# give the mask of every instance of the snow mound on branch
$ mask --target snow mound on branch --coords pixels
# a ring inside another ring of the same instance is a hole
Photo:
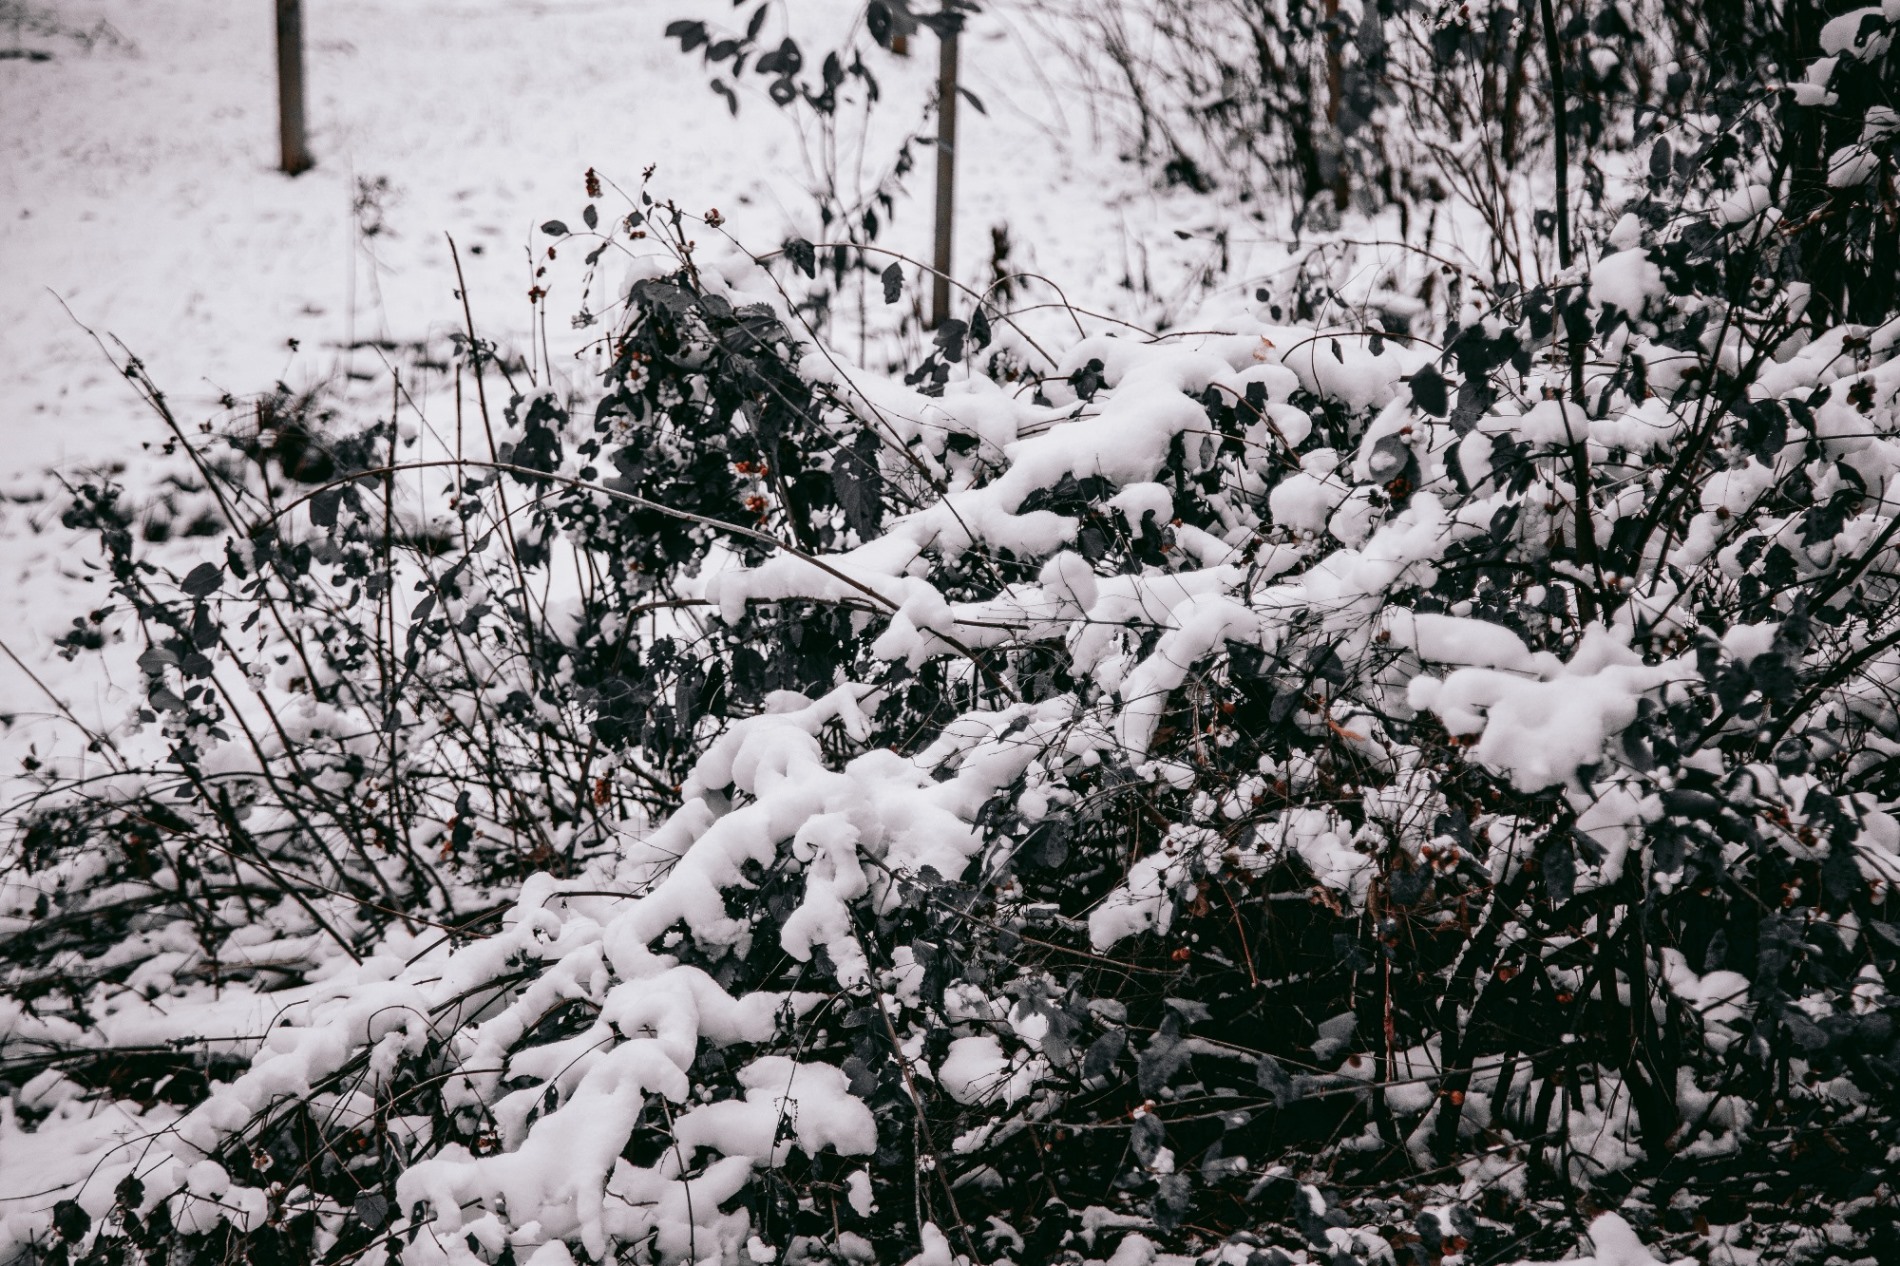
[[[1599,762],[1606,743],[1636,718],[1638,698],[1674,680],[1694,680],[1693,666],[1682,662],[1648,665],[1599,626],[1588,631],[1571,662],[1544,676],[1525,676],[1487,667],[1461,668],[1442,680],[1424,675],[1413,680],[1408,696],[1413,707],[1437,714],[1454,736],[1478,736],[1473,755],[1485,765],[1508,773],[1517,788],[1529,792],[1560,784],[1577,784],[1579,768]],[[1509,648],[1495,635],[1473,641],[1507,657]],[[1515,664],[1527,667],[1531,660],[1527,650]]]
[[[1590,1224],[1587,1233],[1594,1250],[1593,1255],[1566,1259],[1561,1263],[1518,1262],[1517,1266],[1665,1266],[1664,1262],[1653,1255],[1626,1220],[1616,1213],[1599,1214]],[[1695,1260],[1691,1258],[1682,1258],[1668,1266],[1681,1266]]]
[[[1590,298],[1598,303],[1613,305],[1632,316],[1642,313],[1649,301],[1662,295],[1664,290],[1660,268],[1642,249],[1630,249],[1617,252],[1600,259],[1590,272]]]
[[[981,841],[967,817],[1022,770],[1034,747],[998,739],[1009,727],[1038,721],[1035,708],[967,721],[935,751],[960,756],[959,774],[938,782],[925,764],[874,751],[833,772],[825,766],[814,735],[827,724],[861,725],[859,691],[845,686],[830,696],[739,723],[696,766],[686,806],[646,841],[629,844],[617,866],[624,896],[563,896],[562,885],[542,875],[529,884],[503,932],[452,952],[439,946],[408,962],[378,956],[281,1016],[243,1074],[147,1143],[138,1171],[177,1177],[149,1185],[145,1208],[169,1197],[188,1226],[251,1225],[263,1215],[264,1192],[237,1185],[206,1157],[275,1104],[315,1096],[344,1067],[367,1052],[372,1082],[421,1050],[436,1031],[452,1031],[456,1070],[441,1092],[449,1107],[492,1105],[502,1151],[482,1156],[454,1143],[407,1168],[397,1184],[398,1204],[428,1208],[429,1230],[404,1250],[409,1264],[469,1261],[462,1240],[487,1219],[519,1249],[572,1238],[598,1259],[614,1244],[654,1237],[669,1261],[743,1234],[746,1218],[717,1211],[760,1168],[781,1164],[789,1148],[858,1156],[876,1150],[876,1125],[837,1067],[770,1055],[748,1062],[738,1075],[746,1098],[695,1104],[688,1073],[703,1044],[761,1043],[818,998],[761,993],[734,998],[703,972],[648,949],[680,924],[709,944],[739,944],[745,928],[726,915],[722,892],[745,885],[741,864],[787,846],[810,857],[805,900],[781,933],[789,953],[826,943],[844,973],[863,956],[839,910],[868,890],[858,856],[876,857],[884,874],[960,873]],[[659,1100],[675,1106],[672,1147],[653,1166],[633,1166],[620,1155],[644,1107]],[[523,1047],[529,1029],[565,998],[590,1003],[598,1018],[574,1037]],[[76,1193],[96,1219],[111,1207],[113,1186],[135,1161],[121,1148]],[[499,1010],[481,1001],[519,962],[535,963],[535,978]],[[100,1145],[165,1123],[96,1117]],[[24,1214],[5,1224],[10,1246],[42,1229],[44,1216]],[[726,787],[751,803],[719,815],[704,798]],[[683,1161],[702,1149],[717,1157],[696,1176],[684,1175]],[[887,878],[878,885],[884,901],[895,899]],[[151,1154],[178,1158],[171,1172]]]

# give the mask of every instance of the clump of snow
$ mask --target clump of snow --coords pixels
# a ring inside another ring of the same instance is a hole
[[[1534,791],[1558,784],[1577,785],[1579,770],[1600,760],[1606,742],[1636,718],[1638,698],[1670,681],[1692,679],[1694,669],[1686,663],[1648,665],[1601,627],[1588,631],[1572,660],[1546,678],[1515,675],[1488,668],[1462,668],[1442,679],[1422,675],[1410,685],[1410,702],[1414,707],[1436,713],[1453,735],[1479,737],[1472,754],[1487,766],[1507,772],[1519,790]]]
[[[1665,293],[1660,268],[1644,250],[1632,248],[1618,251],[1599,260],[1590,271],[1589,291],[1592,301],[1615,306],[1632,317],[1641,314],[1650,300]]]
[[[1612,1211],[1597,1215],[1586,1230],[1593,1251],[1590,1255],[1564,1259],[1564,1263],[1576,1266],[1666,1266],[1642,1242],[1636,1232],[1622,1216]],[[1535,1263],[1524,1261],[1517,1266],[1559,1266],[1559,1263]],[[1668,1266],[1685,1266],[1696,1259],[1682,1258]]]

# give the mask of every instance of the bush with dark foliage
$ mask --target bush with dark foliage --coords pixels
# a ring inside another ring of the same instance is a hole
[[[1900,319],[1845,261],[1884,258],[1895,140],[1888,20],[1870,9],[1818,36],[1835,60],[1791,106],[1742,99],[1651,144],[1648,185],[1574,267],[1467,302],[1440,339],[1278,324],[1237,303],[1181,337],[1095,336],[1053,356],[1007,310],[973,308],[904,382],[854,371],[795,333],[777,280],[753,259],[711,262],[677,207],[585,216],[595,253],[645,243],[585,412],[546,390],[514,394],[487,456],[405,457],[393,421],[326,445],[323,471],[293,471],[284,422],[187,448],[227,527],[224,558],[174,579],[150,567],[111,488],[80,488],[72,521],[99,530],[123,612],[137,620],[160,760],[92,786],[56,786],[24,827],[7,885],[0,1074],[19,1088],[7,1127],[96,1149],[90,1171],[7,1218],[5,1250],[38,1261],[918,1261],[1499,1262],[1564,1255],[1587,1222],[1601,1261],[1643,1261],[1636,1240],[1713,1261],[1887,1260],[1900,1250],[1894,1188],[1900,967],[1895,477],[1900,476]],[[1801,108],[1824,110],[1825,180],[1790,179]],[[397,474],[437,476],[446,518],[398,508]],[[501,372],[472,329],[460,348],[472,379]]]

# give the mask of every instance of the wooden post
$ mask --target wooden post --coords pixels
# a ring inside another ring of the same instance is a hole
[[[1340,0],[1324,0],[1323,9],[1327,33],[1326,48],[1327,101],[1326,109],[1329,135],[1336,157],[1336,166],[1332,186],[1336,214],[1343,216],[1346,212],[1350,195],[1350,177],[1346,160],[1345,138],[1340,128],[1340,121],[1343,98],[1343,68],[1339,19]]]
[[[280,129],[280,170],[289,175],[297,175],[313,166],[305,135],[303,54],[301,0],[275,0]]]
[[[933,292],[931,327],[937,327],[950,316],[955,163],[958,105],[958,49],[961,15],[946,11],[947,30],[940,36],[939,109],[937,144],[936,206]]]

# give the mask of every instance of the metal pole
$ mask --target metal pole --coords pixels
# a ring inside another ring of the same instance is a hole
[[[931,322],[933,329],[950,316],[955,163],[958,105],[958,37],[961,15],[945,14],[953,23],[940,39],[939,105],[937,152],[935,243]]]
[[[303,55],[301,0],[275,0],[279,99],[281,171],[294,176],[313,166],[305,135]]]

